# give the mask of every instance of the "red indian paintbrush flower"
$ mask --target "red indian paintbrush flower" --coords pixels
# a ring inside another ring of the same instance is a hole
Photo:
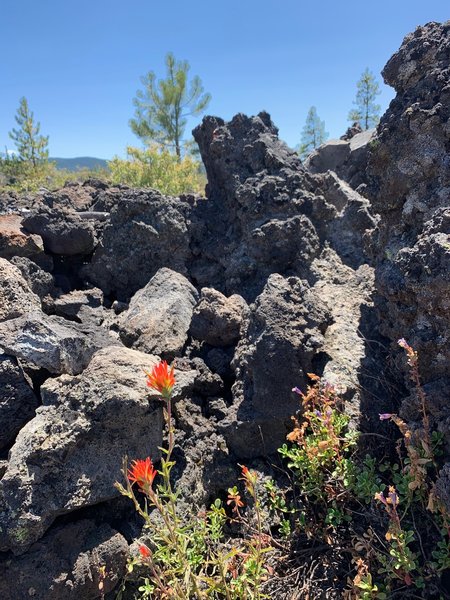
[[[131,462],[131,467],[128,471],[128,478],[131,483],[137,483],[140,488],[145,492],[149,491],[158,472],[154,468],[151,460],[149,457],[144,460],[135,460]]]
[[[164,398],[169,399],[171,395],[173,387],[175,383],[174,370],[173,366],[169,369],[166,361],[162,361],[153,367],[151,373],[146,373],[147,379],[147,386],[160,392]]]
[[[149,558],[151,555],[151,553],[148,547],[144,545],[140,545],[139,547],[139,551],[142,558],[145,559]]]

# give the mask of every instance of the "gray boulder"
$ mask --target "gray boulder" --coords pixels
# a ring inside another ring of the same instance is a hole
[[[0,258],[0,322],[18,317],[31,310],[40,309],[41,303],[39,298],[31,289],[18,268],[5,259]]]
[[[156,461],[160,455],[159,448],[162,444],[162,406],[160,401],[152,402],[145,380],[144,371],[150,370],[156,361],[156,357],[118,346],[100,350],[83,373],[75,377],[67,375],[47,380],[41,388],[43,406],[37,409],[36,416],[23,427],[10,451],[7,470],[0,482],[0,551],[11,550],[16,554],[22,553],[41,537],[57,516],[116,497],[120,494],[114,487],[114,482],[122,480],[121,470],[123,459],[127,454],[130,459],[150,457]]]
[[[5,352],[34,365],[55,374],[78,374],[87,366],[93,354],[99,349],[109,345],[117,344],[117,340],[110,336],[105,328],[93,327],[84,328],[81,324],[70,322],[63,318],[55,316],[50,316],[35,310],[22,316],[0,323],[0,340]]]
[[[0,450],[13,441],[23,425],[33,417],[39,402],[32,389],[26,380],[22,371],[15,358],[4,354],[0,354],[0,421],[1,425],[0,432]]]
[[[112,591],[119,583],[126,571],[126,565],[129,554],[127,542],[123,536],[106,524],[99,525],[90,520],[82,520],[54,530],[32,546],[27,554],[19,557],[4,559],[0,562],[0,597],[9,600],[24,600],[24,598],[35,598],[39,600],[95,600]],[[99,590],[102,581],[103,591]],[[100,570],[104,568],[104,576]]]
[[[220,347],[235,344],[238,340],[240,336],[240,330],[244,315],[248,312],[248,306],[244,299],[238,295],[233,295],[228,298],[212,288],[203,288],[201,291],[201,297],[194,310],[190,328],[190,332],[192,336],[211,345]]]
[[[120,335],[125,344],[146,352],[159,354],[167,359],[180,355],[186,342],[194,307],[198,299],[198,292],[184,276],[167,268],[161,268],[152,278],[145,287],[137,292],[131,299],[128,310],[120,314],[119,325]]]
[[[342,179],[348,183],[354,189],[367,182],[367,178],[366,171],[371,144],[375,138],[375,129],[369,129],[353,135],[347,139],[333,140],[327,141],[309,155],[305,162],[305,166],[313,173],[317,174],[329,171],[333,171]]]

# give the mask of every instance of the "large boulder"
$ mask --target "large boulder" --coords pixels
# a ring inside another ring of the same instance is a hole
[[[60,317],[46,315],[39,311],[35,310],[18,317],[0,323],[0,335],[1,345],[7,353],[54,374],[78,374],[87,366],[92,356],[98,349],[119,343],[116,339],[110,336],[107,330],[101,327],[87,327]]]
[[[55,254],[71,256],[76,255],[84,255],[92,253],[97,243],[96,232],[92,221],[83,219],[80,216],[75,210],[56,205],[52,208],[42,206],[23,220],[23,228],[29,232],[37,234],[43,239],[45,251]]]
[[[40,299],[31,289],[18,268],[5,259],[0,258],[0,322],[16,318],[31,310],[35,310],[40,309],[41,305]]]
[[[236,382],[233,388],[234,407],[220,425],[229,446],[240,459],[249,458],[275,451],[283,442],[289,427],[290,417],[300,409],[298,397],[291,391],[296,386],[306,389],[307,373],[315,370],[314,359],[323,349],[325,331],[331,320],[329,311],[316,293],[303,281],[296,277],[283,278],[280,274],[273,274],[269,278],[263,291],[251,308],[242,339],[238,345],[233,363],[236,373]]]
[[[86,267],[84,274],[92,283],[108,294],[116,295],[118,299],[125,300],[147,284],[150,278],[163,266],[183,274],[187,273],[186,265],[191,255],[188,230],[191,205],[176,198],[165,197],[155,190],[131,190],[127,189],[117,195],[117,201],[111,210],[110,219],[106,225],[91,264]]]
[[[194,307],[198,299],[198,292],[184,276],[167,268],[161,268],[152,278],[145,287],[137,292],[131,299],[128,310],[122,313],[120,317],[119,328],[121,337],[125,344],[146,352],[159,354],[168,359],[180,355],[187,340],[188,332]]]
[[[10,550],[20,555],[41,537],[57,516],[116,497],[119,493],[114,487],[114,482],[122,479],[121,469],[124,457],[158,459],[162,442],[163,419],[161,401],[153,401],[146,386],[144,372],[151,369],[158,358],[119,346],[99,350],[81,376],[64,375],[58,378],[47,380],[41,388],[43,406],[37,409],[36,416],[23,427],[10,451],[7,470],[0,482],[0,551]]]
[[[27,598],[35,598],[39,600],[68,600],[73,599],[94,600],[112,591],[117,585],[125,574],[127,561],[129,554],[127,542],[123,536],[106,524],[97,525],[93,520],[84,520],[54,529],[43,539],[32,546],[27,554],[19,557],[3,559],[0,563],[0,597],[9,600],[23,600]]]
[[[1,425],[0,432],[0,450],[13,441],[23,425],[33,417],[39,401],[25,378],[23,373],[17,361],[14,357],[0,353],[0,421]]]

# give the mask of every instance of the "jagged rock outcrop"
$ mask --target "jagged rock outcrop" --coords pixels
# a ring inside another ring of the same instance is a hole
[[[403,374],[405,386],[411,387],[406,361],[395,344],[399,338],[405,338],[419,353],[422,380],[432,392],[429,396],[429,409],[434,421],[450,439],[448,393],[450,382],[450,212],[449,204],[450,182],[450,23],[429,23],[406,36],[401,47],[388,62],[382,73],[386,82],[398,92],[378,126],[376,142],[372,149],[369,164],[370,187],[369,191],[375,211],[380,214],[380,222],[372,238],[372,251],[376,261],[376,281],[381,332],[394,342],[392,349],[396,364]],[[420,426],[420,411],[411,410],[414,404],[407,398],[403,409],[411,421]]]
[[[307,283],[296,277],[285,278],[274,273],[269,278],[265,287],[252,308],[244,330],[243,337],[237,348],[233,361],[236,372],[236,382],[233,388],[234,408],[220,426],[231,449],[241,458],[250,458],[275,451],[285,439],[290,418],[299,408],[298,398],[291,390],[297,385],[306,389],[307,378],[306,373],[314,371],[314,357],[323,351],[323,336],[330,321],[330,314],[320,297],[310,289]]]

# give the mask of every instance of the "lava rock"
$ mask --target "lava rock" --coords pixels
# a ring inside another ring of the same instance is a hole
[[[307,381],[306,373],[312,371],[313,357],[322,350],[325,332],[330,322],[330,313],[320,298],[305,282],[295,277],[284,278],[276,273],[269,278],[263,291],[252,307],[242,339],[237,348],[233,363],[236,373],[236,382],[233,387],[233,410],[219,426],[223,432],[229,446],[239,459],[249,458],[273,452],[283,443],[291,416],[299,410],[298,398],[291,390],[296,386],[305,389]]]
[[[0,434],[0,450],[8,445],[13,440],[20,430],[35,414],[35,410],[39,405],[39,401],[29,384],[25,378],[23,373],[15,358],[4,354],[0,354],[0,421],[1,425]]]
[[[24,256],[26,257],[42,253],[44,249],[42,238],[38,235],[27,233],[22,226],[22,219],[21,215],[11,214],[9,215],[0,215],[0,257],[9,259],[15,256]]]
[[[97,525],[93,520],[83,520],[57,528],[50,532],[43,539],[32,546],[27,554],[19,557],[0,560],[0,597],[10,600],[23,600],[28,597],[45,600],[66,600],[73,599],[94,600],[103,594],[111,592],[118,584],[125,574],[128,555],[128,545],[124,537],[106,524]],[[100,583],[104,585],[100,593]]]
[[[233,295],[227,299],[223,294],[211,288],[203,288],[201,291],[201,297],[194,310],[190,328],[190,332],[193,337],[204,341],[212,346],[217,346],[219,347],[233,345],[237,342],[240,336],[240,329],[244,316],[248,310],[247,304],[241,296],[237,295]]]
[[[97,243],[97,241],[95,229],[91,221],[82,219],[75,211],[68,208],[64,208],[58,205],[51,208],[43,206],[23,220],[23,228],[30,232],[38,234],[42,237],[46,252],[50,252],[56,254],[69,256],[78,255],[84,255],[92,253]]]
[[[185,345],[194,307],[198,298],[198,292],[184,276],[167,268],[162,268],[157,272],[143,289],[138,291],[131,299],[128,310],[120,315],[119,328],[121,337],[125,344],[145,352],[156,353],[168,358],[180,355]]]
[[[143,372],[152,368],[157,361],[156,357],[118,346],[100,350],[83,373],[75,377],[67,375],[47,380],[41,387],[43,406],[37,409],[36,416],[23,427],[10,451],[7,470],[0,482],[0,551],[10,550],[20,555],[42,536],[57,516],[84,507],[100,503],[118,496],[113,482],[122,480],[121,468],[125,455],[136,459],[151,456],[155,461],[159,458],[163,427],[162,406],[160,401],[151,401]]]
[[[0,258],[0,322],[16,318],[31,310],[37,310],[42,306],[39,298],[30,288],[27,282],[18,268],[5,259]]]
[[[117,340],[110,336],[105,328],[97,327],[85,328],[81,325],[56,316],[50,316],[36,310],[17,318],[0,323],[0,334],[1,344],[6,352],[38,367],[43,368],[54,374],[78,374],[87,366],[93,354],[99,349],[106,346],[117,344]]]

